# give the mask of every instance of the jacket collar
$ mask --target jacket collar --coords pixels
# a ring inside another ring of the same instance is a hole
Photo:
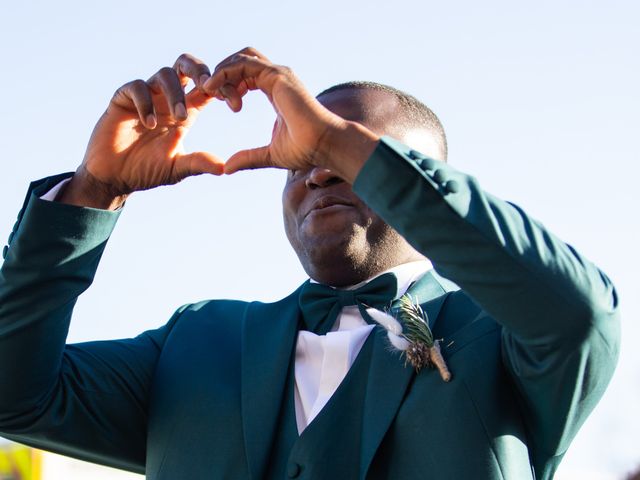
[[[301,314],[298,304],[300,288],[279,302],[267,304],[255,302],[248,305],[243,320],[242,365],[241,395],[243,426],[248,465],[252,479],[259,479],[264,477],[281,407],[284,397],[288,370],[294,351]],[[404,365],[404,361],[397,352],[390,351],[385,333],[378,328],[371,334],[375,335],[364,406],[360,466],[360,477],[365,478],[370,464],[404,397],[409,384],[415,373],[413,368]],[[418,298],[428,316],[432,328],[451,286],[444,281],[432,270],[426,274],[409,289],[409,293]]]
[[[395,417],[404,397],[409,384],[415,375],[415,370],[410,366],[405,366],[404,358],[397,352],[391,351],[385,332],[378,328],[372,333],[376,335],[370,368],[364,405],[360,465],[360,478],[364,479],[377,449]],[[448,292],[455,288],[452,284],[446,283],[432,269],[408,289],[408,293],[419,300],[428,317],[429,326],[433,329]],[[438,374],[435,372],[424,372],[420,374]]]
[[[272,440],[276,431],[279,414],[285,391],[288,368],[294,351],[301,314],[298,304],[299,288],[294,293],[280,301],[268,304],[257,302],[249,304],[243,320],[241,404],[246,453],[251,479],[260,479],[265,477]]]

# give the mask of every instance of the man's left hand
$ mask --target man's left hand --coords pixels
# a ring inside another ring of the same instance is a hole
[[[290,68],[274,64],[258,51],[248,47],[223,60],[216,68],[210,79],[203,86],[204,90],[211,95],[224,100],[235,113],[242,109],[242,99],[250,90],[260,90],[267,96],[276,111],[277,117],[273,130],[271,143],[266,146],[237,152],[229,158],[225,166],[225,173],[230,174],[240,170],[271,167],[299,170],[317,167],[330,169],[352,184],[361,166],[378,144],[379,137],[360,124],[346,120],[331,112],[309,93]]]

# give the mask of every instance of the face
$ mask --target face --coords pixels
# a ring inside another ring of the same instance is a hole
[[[423,257],[354,194],[349,184],[329,170],[314,168],[307,170],[289,171],[283,193],[283,212],[286,234],[308,275],[319,282],[337,286],[353,285],[393,266]],[[415,131],[408,132],[398,126],[396,99],[387,93],[370,90],[357,89],[337,91],[323,96],[318,99],[328,109],[346,119],[359,122],[379,135],[389,135],[402,141],[411,135],[415,137]]]

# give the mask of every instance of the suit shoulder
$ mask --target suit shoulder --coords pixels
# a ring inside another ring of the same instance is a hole
[[[192,312],[208,311],[210,310],[230,308],[243,308],[251,302],[233,299],[207,299],[188,304],[180,308],[183,313]]]
[[[439,317],[438,326],[441,335],[445,337],[450,336],[479,319],[485,317],[490,317],[469,295],[462,290],[460,290],[449,293],[443,304]]]
[[[236,314],[241,313],[251,306],[257,306],[273,308],[277,308],[293,301],[297,303],[297,298],[299,294],[299,289],[296,289],[294,292],[283,298],[270,302],[254,301],[250,301],[234,299],[208,299],[192,303],[182,306],[179,310],[180,316],[191,316],[192,314],[205,315],[209,315],[217,313],[232,314]]]

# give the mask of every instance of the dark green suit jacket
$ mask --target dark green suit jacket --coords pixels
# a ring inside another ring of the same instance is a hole
[[[453,381],[445,384],[433,369],[416,373],[390,350],[381,331],[374,334],[360,424],[335,424],[322,442],[300,439],[301,447],[287,453],[291,476],[303,478],[345,478],[340,472],[355,471],[358,477],[376,479],[551,478],[568,445],[606,388],[618,357],[619,329],[616,293],[608,278],[593,265],[518,208],[481,191],[475,179],[385,137],[354,182],[354,191],[389,224],[432,260],[438,275],[429,274],[423,281],[420,298],[430,316],[437,337],[443,338],[444,355],[453,373]],[[79,458],[142,473],[151,479],[262,478],[266,475],[281,406],[290,392],[285,386],[299,322],[298,291],[276,303],[215,300],[181,307],[165,326],[132,339],[64,345],[75,298],[89,286],[118,214],[43,201],[37,198],[63,177],[59,176],[33,183],[5,253],[0,279],[0,431],[9,438]],[[357,428],[359,454],[326,458],[329,446],[354,433]]]

